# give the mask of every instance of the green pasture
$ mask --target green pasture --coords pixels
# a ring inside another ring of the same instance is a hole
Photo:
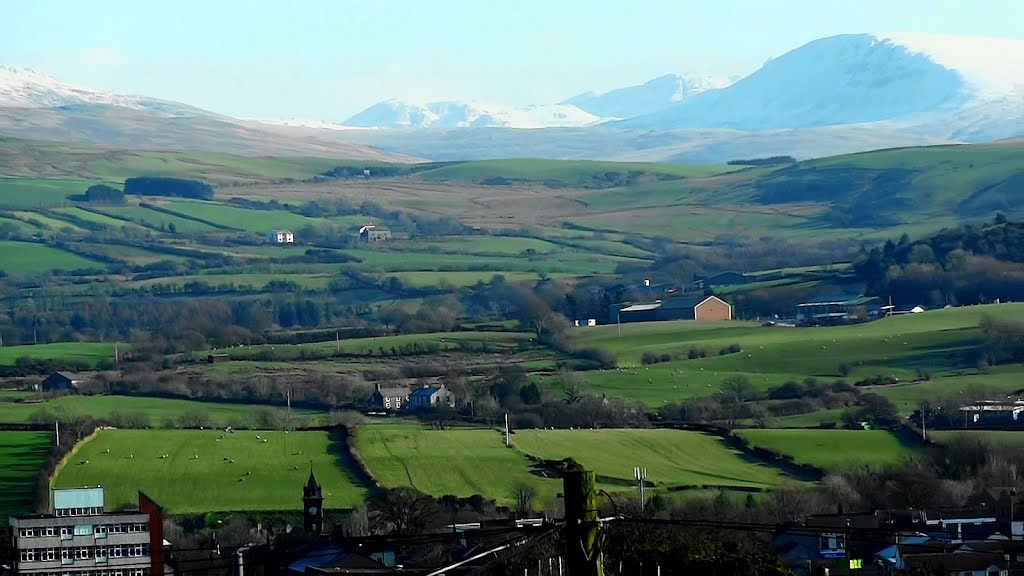
[[[699,178],[727,172],[736,168],[727,166],[660,163],[597,161],[583,160],[515,159],[500,159],[459,162],[437,168],[417,172],[416,178],[433,181],[463,181],[486,182],[490,179],[500,178],[520,182],[544,183],[556,187],[604,187],[610,184],[605,178],[605,173],[617,173],[624,177],[630,173],[636,173],[639,179],[654,180],[661,178]]]
[[[85,229],[63,219],[57,218],[42,211],[15,211],[10,213],[32,224],[50,229],[52,231],[70,231],[74,233],[84,233]]]
[[[251,421],[255,412],[272,407],[256,404],[209,402],[172,398],[107,395],[75,395],[43,398],[33,393],[20,398],[18,402],[0,400],[0,423],[22,423],[32,421],[34,415],[45,410],[52,413],[63,413],[67,411],[97,418],[105,418],[112,412],[132,413],[145,415],[149,419],[151,427],[163,427],[166,418],[178,418],[186,414],[207,414],[215,425],[224,426],[240,422]],[[295,418],[311,418],[314,424],[319,424],[323,413],[315,410],[293,409]]]
[[[460,344],[486,345],[498,349],[516,349],[520,343],[531,339],[531,334],[516,332],[464,332],[415,334],[334,340],[304,344],[270,344],[245,346],[221,350],[235,360],[258,358],[262,353],[271,352],[280,357],[292,359],[300,358],[303,353],[324,353],[339,352],[349,354],[379,354],[382,349],[389,354],[391,349],[417,344],[437,344],[441,350],[457,349]]]
[[[560,488],[560,482],[531,474],[528,459],[521,453],[504,446],[501,433],[497,430],[480,428],[466,429],[431,430],[413,422],[397,422],[361,426],[356,431],[357,450],[377,482],[389,487],[408,486],[435,496],[450,494],[463,497],[480,494],[506,504],[512,501],[511,487],[517,483],[527,483],[536,486],[543,497],[540,503],[553,496]]]
[[[1024,304],[1001,304],[930,311],[923,314],[893,317],[858,325],[800,328],[764,327],[756,323],[679,321],[623,324],[621,339],[615,324],[577,329],[577,347],[595,347],[609,350],[619,358],[619,369],[590,372],[585,375],[593,391],[640,400],[651,406],[714,393],[726,377],[744,376],[761,388],[812,377],[853,381],[877,375],[893,375],[908,383],[916,379],[918,367],[931,371],[935,380],[952,383],[951,390],[990,378],[986,375],[975,375],[973,351],[980,342],[979,322],[985,314],[1024,318]],[[878,391],[893,395],[894,401],[912,400],[918,394],[934,394],[934,382],[892,386]],[[674,361],[646,366],[639,364],[643,352],[674,354]],[[688,360],[689,349],[705,349],[709,354],[707,358]],[[738,343],[743,352],[719,356],[721,348]],[[844,378],[839,374],[839,366],[849,362],[852,372]],[[963,374],[957,382],[943,378]]]
[[[181,214],[198,218],[221,225],[248,231],[257,232],[264,234],[275,229],[290,229],[295,231],[307,226],[313,226],[326,222],[322,219],[310,218],[282,210],[256,210],[211,202],[179,200],[164,203],[162,207]]]
[[[898,464],[914,456],[915,450],[904,444],[891,432],[879,430],[809,429],[746,429],[735,432],[743,437],[753,446],[770,449],[793,457],[796,463],[807,464],[826,469],[851,469],[863,466],[881,467],[890,464]]]
[[[930,439],[939,443],[948,442],[958,438],[979,438],[998,446],[1002,446],[1016,449],[1020,448],[1024,448],[1024,434],[1017,430],[1007,431],[973,430],[935,430],[927,432]]]
[[[0,206],[11,208],[34,208],[63,205],[69,203],[67,196],[75,194],[84,194],[85,190],[94,183],[76,179],[52,179],[0,177]]]
[[[34,512],[34,508],[38,474],[44,464],[50,448],[54,442],[52,433],[35,431],[1,431],[0,436],[0,516],[5,518],[9,516]]]
[[[182,233],[215,231],[216,228],[201,222],[168,214],[138,205],[130,205],[128,206],[104,207],[100,209],[104,213],[121,218],[158,230],[163,230],[172,224],[177,232]]]
[[[301,490],[312,468],[323,489],[326,508],[348,508],[365,501],[366,491],[341,464],[341,452],[344,448],[323,431],[296,432],[238,431],[228,433],[221,430],[101,430],[95,439],[83,445],[73,459],[58,473],[56,487],[102,485],[105,489],[108,508],[136,502],[138,491],[142,490],[172,513],[250,510],[301,510]]]
[[[517,449],[534,457],[556,460],[570,457],[589,470],[595,471],[603,483],[628,487],[633,486],[633,466],[647,466],[648,481],[662,488],[701,486],[745,487],[769,488],[780,484],[787,478],[779,470],[748,459],[738,452],[727,447],[721,438],[697,432],[670,430],[618,429],[588,430],[527,430],[516,430],[512,442]]]
[[[80,342],[61,342],[45,344],[5,346],[0,348],[0,365],[14,366],[16,360],[20,357],[74,361],[82,361],[94,366],[99,360],[114,359],[114,343]],[[127,349],[126,345],[122,344],[122,350]]]

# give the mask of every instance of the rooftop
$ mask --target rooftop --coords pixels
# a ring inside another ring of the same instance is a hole
[[[55,489],[53,492],[53,499],[54,509],[91,508],[104,508],[104,489],[100,486],[90,487],[63,489]]]
[[[848,295],[836,295],[820,296],[798,305],[799,306],[841,305],[846,305],[853,306],[867,304],[878,300],[877,297],[858,295]]]

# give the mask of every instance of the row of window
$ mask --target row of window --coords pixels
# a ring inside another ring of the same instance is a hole
[[[79,571],[44,572],[34,573],[34,576],[149,576],[149,569],[129,569],[127,570],[101,570]]]
[[[125,544],[118,545],[91,547],[45,548],[19,550],[22,563],[41,562],[54,562],[58,560],[68,563],[77,560],[90,560],[95,559],[99,561],[110,558],[135,558],[149,555],[149,544]]]
[[[56,509],[55,512],[55,516],[61,517],[68,516],[102,515],[104,511],[102,507],[87,507],[83,508],[78,508]]]
[[[19,528],[19,538],[46,537],[53,537],[58,535],[62,538],[69,539],[75,536],[86,536],[95,534],[96,538],[103,538],[109,533],[113,534],[128,533],[144,533],[149,531],[149,526],[147,522],[139,522],[135,523],[125,523],[67,526],[50,526]]]

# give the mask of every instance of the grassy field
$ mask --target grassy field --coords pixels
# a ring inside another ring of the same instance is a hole
[[[753,446],[767,448],[794,457],[795,462],[827,469],[850,469],[865,465],[880,466],[900,463],[913,456],[914,450],[900,442],[895,435],[887,431],[873,430],[828,430],[750,429],[737,432]]]
[[[310,218],[282,210],[273,211],[269,210],[254,210],[211,202],[193,201],[182,201],[166,202],[163,207],[179,213],[209,221],[224,226],[255,232],[266,233],[271,230],[285,228],[295,230],[324,223],[321,219]]]
[[[21,396],[20,399],[33,401],[9,402],[0,400],[0,423],[21,423],[31,421],[33,415],[41,410],[58,411],[66,409],[96,418],[105,417],[114,411],[145,414],[149,419],[151,427],[162,427],[167,417],[177,418],[187,413],[206,413],[216,425],[224,426],[234,422],[251,420],[254,411],[269,408],[263,405],[208,402],[168,398],[104,395],[88,395],[62,396],[42,401],[35,401],[37,397],[30,394]],[[323,413],[314,410],[292,409],[296,417],[310,417],[318,424]]]
[[[83,445],[74,459],[61,470],[56,480],[57,487],[100,485],[105,487],[108,507],[137,501],[137,491],[143,490],[172,513],[242,510],[297,510],[301,502],[299,496],[312,466],[324,492],[326,508],[346,508],[362,503],[366,493],[339,464],[339,455],[327,432],[245,432],[158,430],[141,431],[103,430],[91,441]]]
[[[399,335],[378,337],[343,339],[339,341],[326,341],[307,344],[285,345],[255,345],[228,349],[224,351],[234,359],[256,358],[262,351],[272,351],[283,358],[298,358],[304,349],[308,352],[327,352],[340,351],[344,353],[355,354],[370,352],[376,354],[381,348],[388,350],[414,344],[438,344],[441,350],[457,348],[460,342],[485,343],[496,348],[514,348],[520,342],[530,338],[530,334],[515,332],[461,332]]]
[[[145,226],[156,229],[165,229],[172,224],[179,233],[200,232],[209,232],[217,229],[207,224],[168,214],[142,206],[134,205],[130,206],[104,207],[100,209],[104,213],[136,222]]]
[[[1024,304],[1001,304],[930,311],[924,314],[892,317],[861,325],[803,328],[766,328],[754,323],[684,321],[623,324],[621,339],[614,325],[577,329],[577,346],[605,348],[618,356],[621,369],[587,373],[588,384],[597,392],[638,399],[652,406],[714,392],[725,378],[741,374],[762,388],[811,377],[840,379],[839,364],[850,363],[853,371],[844,379],[852,381],[876,375],[893,375],[906,381],[915,380],[918,366],[929,369],[937,381],[949,384],[947,391],[986,381],[999,375],[978,374],[971,353],[981,340],[977,325],[985,314],[1024,318]],[[926,383],[887,387],[878,391],[900,402],[912,402],[922,394],[935,394],[935,383]],[[674,354],[675,361],[647,366],[639,365],[643,352]],[[690,348],[708,350],[710,357],[691,360],[687,358]],[[718,356],[720,349],[735,343],[743,347],[740,353]]]
[[[505,447],[500,432],[490,429],[469,429],[431,430],[411,421],[362,426],[356,431],[357,449],[370,471],[379,482],[388,487],[409,486],[435,496],[450,494],[461,496],[481,494],[506,504],[511,501],[511,488],[515,483],[524,482],[536,486],[545,499],[552,497],[560,487],[559,482],[530,474],[528,460],[523,454]]]
[[[779,470],[748,460],[739,453],[725,446],[721,439],[703,433],[671,430],[517,430],[513,438],[513,445],[519,450],[532,456],[548,459],[572,458],[589,470],[593,470],[608,483],[628,487],[633,485],[633,466],[647,466],[648,480],[660,487],[690,486],[771,487],[782,483],[786,478]]]
[[[53,436],[50,432],[2,431],[0,435],[0,517],[33,512],[37,477],[38,472],[43,466],[50,447],[53,442]]]
[[[104,268],[105,264],[49,246],[33,243],[13,241],[0,241],[0,260],[3,270],[9,274],[19,276],[33,276],[56,270],[72,270],[90,268]]]
[[[62,179],[14,178],[0,176],[0,207],[11,208],[34,208],[66,204],[68,195],[75,194],[82,194],[93,183],[77,179]]]
[[[113,360],[115,344],[111,343],[83,342],[62,342],[56,343],[31,345],[5,346],[0,349],[0,365],[13,365],[19,357],[81,361],[94,365],[101,360],[108,359]]]

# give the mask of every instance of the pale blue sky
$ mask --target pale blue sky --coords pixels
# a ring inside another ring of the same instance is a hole
[[[0,0],[0,64],[31,67],[67,81],[105,89],[166,98],[237,116],[276,118],[299,117],[339,121],[380,100],[392,97],[419,99],[450,97],[512,104],[553,103],[589,89],[603,90],[641,82],[669,72],[726,75],[751,73],[768,59],[817,38],[841,33],[907,31],[1021,37],[1024,33],[1024,0],[321,0]]]

